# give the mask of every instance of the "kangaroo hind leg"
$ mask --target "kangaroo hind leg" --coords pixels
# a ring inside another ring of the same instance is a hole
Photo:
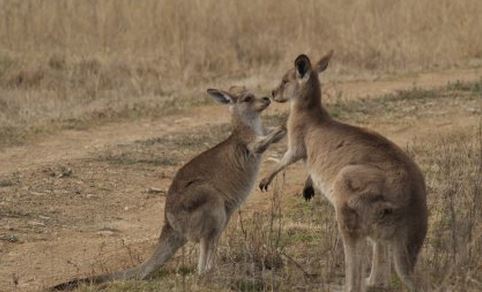
[[[393,242],[392,246],[393,252],[393,257],[396,271],[400,279],[405,286],[411,291],[418,291],[414,276],[414,270],[418,253],[420,248],[416,245],[412,244],[413,245],[407,244],[405,240],[400,240],[402,241]]]
[[[372,259],[371,270],[369,278],[367,278],[367,285],[370,287],[384,288],[388,288],[390,284],[391,268],[391,261],[390,252],[388,244],[380,241],[372,241],[372,248],[373,250],[372,255]]]
[[[344,290],[355,292],[365,291],[365,285],[363,273],[364,273],[364,264],[363,260],[364,256],[366,241],[365,236],[359,233],[358,224],[360,218],[355,211],[345,206],[337,206],[336,210],[339,229],[342,236],[343,242],[345,261],[345,285]]]

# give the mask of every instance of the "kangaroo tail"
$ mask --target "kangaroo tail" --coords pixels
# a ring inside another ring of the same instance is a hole
[[[89,277],[71,280],[57,285],[51,288],[51,290],[68,290],[73,289],[82,284],[98,284],[116,280],[141,279],[145,279],[158,269],[175,254],[176,251],[186,243],[186,239],[180,234],[174,230],[172,228],[167,222],[163,228],[157,245],[151,257],[138,266],[121,271]]]

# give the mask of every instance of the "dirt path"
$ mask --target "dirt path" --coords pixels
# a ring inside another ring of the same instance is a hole
[[[221,106],[206,106],[194,110],[183,115],[171,116],[155,121],[148,121],[144,120],[106,125],[84,131],[67,130],[40,140],[34,144],[0,150],[0,175],[6,174],[51,162],[68,159],[75,159],[87,156],[90,152],[99,150],[111,145],[130,142],[156,136],[162,133],[167,133],[201,125],[206,125],[220,123],[226,121],[228,114]],[[445,85],[449,82],[479,80],[482,76],[482,68],[474,69],[457,69],[439,72],[423,73],[417,75],[404,77],[397,80],[379,81],[366,82],[362,81],[343,83],[329,83],[325,87],[327,97],[337,96],[340,91],[345,98],[353,98],[377,96],[394,92],[398,90],[411,88],[415,86],[428,89]],[[274,110],[283,110],[283,105],[274,105]]]
[[[419,73],[385,80],[381,79],[370,82],[364,81],[357,81],[337,84],[337,82],[325,87],[325,94],[335,96],[341,92],[345,98],[354,98],[378,96],[395,92],[399,90],[408,89],[415,87],[430,89],[444,86],[451,82],[459,81],[464,82],[478,80],[482,79],[482,68],[474,68],[470,69],[454,69],[442,71]]]
[[[36,290],[75,275],[99,271],[99,260],[110,269],[136,262],[137,258],[130,258],[129,254],[140,254],[144,256],[154,242],[161,224],[163,211],[163,197],[142,197],[142,202],[138,201],[146,185],[166,188],[175,169],[168,168],[160,179],[157,173],[149,173],[136,177],[122,169],[107,169],[102,166],[93,166],[94,172],[78,174],[97,180],[92,184],[100,184],[114,173],[119,178],[114,187],[103,187],[106,191],[92,194],[88,193],[88,187],[79,181],[76,186],[85,197],[72,199],[72,205],[61,205],[61,201],[49,200],[48,195],[29,188],[28,193],[38,197],[38,204],[44,204],[43,209],[54,208],[53,214],[76,216],[81,219],[74,221],[67,221],[52,228],[44,228],[38,218],[49,217],[37,214],[29,222],[38,233],[18,243],[0,242],[0,291],[27,291]],[[40,175],[38,169],[48,166],[66,163],[91,156],[117,145],[176,133],[226,122],[230,114],[221,106],[205,106],[180,114],[153,121],[147,120],[110,124],[84,131],[65,131],[32,144],[0,150],[0,178],[16,172]],[[348,98],[373,96],[411,88],[415,85],[425,88],[441,86],[450,81],[460,80],[467,81],[481,79],[482,69],[468,69],[433,73],[427,73],[391,81],[355,82],[339,84],[327,84],[326,89],[331,96],[341,91]],[[446,115],[421,122],[418,126],[366,124],[403,146],[417,135],[426,135],[475,124],[476,117],[467,118],[460,109],[448,109]],[[287,192],[294,193],[300,188],[305,173],[298,164],[290,170],[292,175],[287,182]],[[263,205],[265,195],[255,191],[244,208],[249,211]],[[11,224],[6,230],[16,231],[15,219],[13,215],[6,224]],[[269,111],[286,111],[285,106],[276,104]],[[104,201],[94,199],[101,194],[109,197]],[[108,225],[94,225],[99,221],[107,221]],[[92,207],[83,211],[91,202]],[[91,165],[82,165],[87,169]],[[91,201],[85,201],[91,195]],[[56,209],[57,204],[63,206]]]

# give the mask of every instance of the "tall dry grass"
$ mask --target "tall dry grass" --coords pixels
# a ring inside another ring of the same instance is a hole
[[[397,73],[443,66],[466,65],[482,57],[482,2],[478,0],[417,0],[395,1],[368,0],[350,1],[309,0],[301,2],[293,0],[240,1],[110,0],[95,1],[51,0],[0,0],[0,144],[22,143],[33,132],[45,132],[67,127],[83,127],[88,123],[132,116],[155,116],[165,105],[166,98],[198,97],[208,85],[226,85],[241,82],[256,86],[272,82],[274,73],[278,74],[287,68],[297,54],[305,52],[315,57],[330,49],[336,49],[336,61],[330,69],[333,76],[350,76],[347,78],[362,78],[368,74]]]
[[[449,1],[418,0],[396,1],[366,0],[357,1],[345,0],[340,1],[314,0],[300,2],[295,0],[241,1],[202,1],[146,0],[60,1],[38,0],[34,1],[2,0],[0,4],[0,18],[2,22],[0,33],[1,49],[29,55],[59,53],[67,56],[100,54],[129,59],[151,59],[157,61],[157,68],[163,76],[189,77],[200,74],[231,74],[258,66],[284,64],[301,51],[317,55],[333,47],[337,52],[337,61],[348,68],[355,67],[372,69],[395,70],[453,64],[482,56],[482,3],[477,0]]]
[[[430,229],[426,241],[419,270],[426,283],[431,283],[430,290],[476,291],[482,287],[480,271],[482,243],[482,213],[480,209],[482,196],[482,123],[478,129],[466,129],[439,137],[429,142],[416,142],[411,150],[421,165],[427,180],[428,196],[430,215]]]

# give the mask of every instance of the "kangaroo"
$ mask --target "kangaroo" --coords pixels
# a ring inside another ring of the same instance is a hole
[[[345,259],[345,291],[364,291],[366,286],[383,287],[389,286],[391,261],[393,259],[397,273],[403,283],[411,290],[417,289],[413,274],[416,261],[427,232],[427,219],[426,190],[424,178],[419,168],[398,146],[379,134],[369,130],[353,126],[334,120],[321,103],[321,88],[318,74],[326,69],[333,53],[332,51],[313,66],[306,55],[301,55],[296,58],[293,68],[284,75],[280,85],[272,91],[273,99],[278,102],[289,101],[290,111],[287,124],[288,132],[288,149],[280,161],[268,175],[261,180],[259,187],[265,191],[277,173],[298,160],[304,160],[310,175],[306,183],[305,189],[313,185],[324,194],[335,208],[337,224],[343,240]],[[372,242],[373,252],[371,272],[367,280],[363,281],[363,247],[367,237]]]
[[[245,200],[254,186],[262,157],[262,153],[266,151],[270,144],[277,142],[285,136],[287,130],[283,127],[277,127],[266,135],[262,126],[260,115],[271,103],[269,97],[258,98],[244,88],[236,87],[227,91],[208,88],[207,93],[219,102],[230,106],[232,121],[232,133],[228,138],[212,148],[198,155],[178,170],[168,191],[165,206],[165,218],[158,243],[151,257],[137,267],[118,272],[69,281],[55,286],[56,290],[73,288],[82,283],[93,283],[97,284],[114,280],[131,279],[146,279],[174,255],[176,251],[188,241],[200,242],[200,251],[197,271],[201,274],[212,268],[217,243],[231,216]]]

